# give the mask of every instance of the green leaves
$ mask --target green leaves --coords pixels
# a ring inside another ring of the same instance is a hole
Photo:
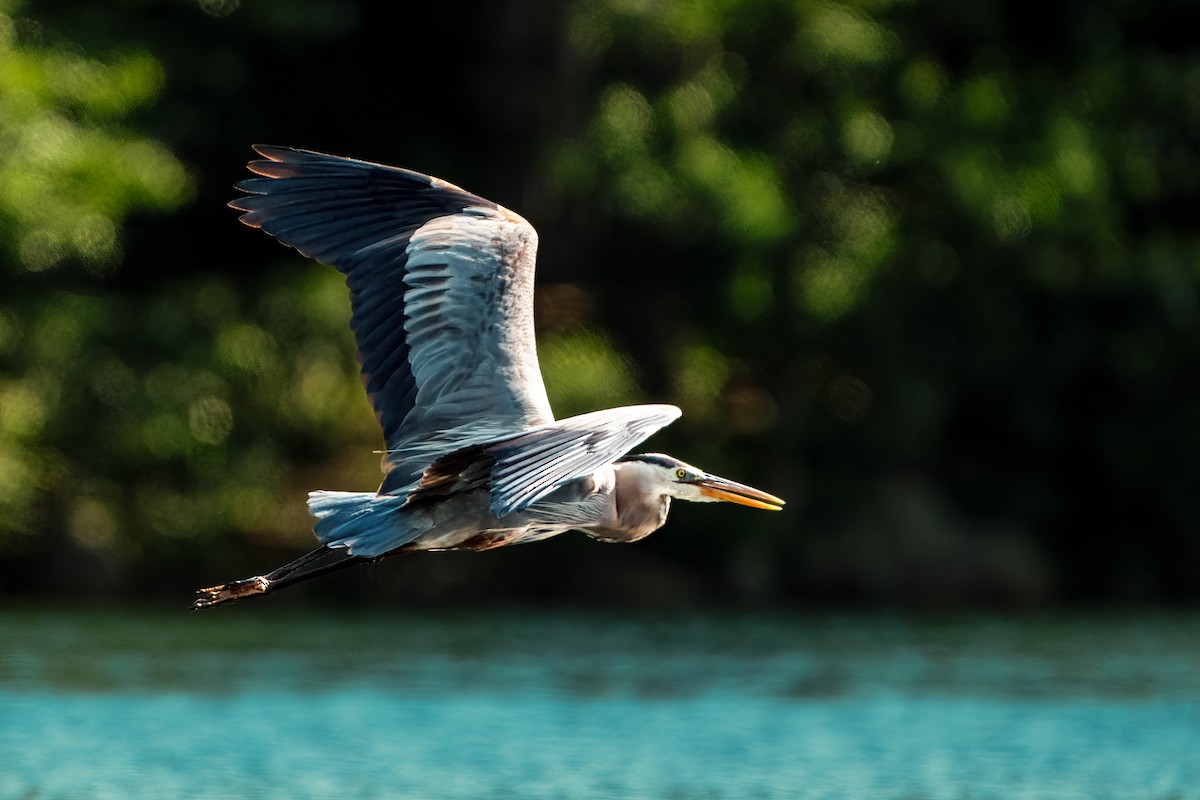
[[[356,373],[344,283],[335,271],[283,255],[241,229],[221,206],[254,133],[435,172],[510,205],[540,227],[542,251],[537,303],[540,358],[555,412],[566,415],[629,402],[678,402],[687,414],[662,440],[686,439],[690,460],[774,468],[803,530],[823,514],[828,530],[899,471],[931,486],[966,519],[998,519],[1053,555],[1063,574],[1104,573],[1079,559],[1111,547],[1110,564],[1151,564],[1159,542],[1179,585],[1194,585],[1188,453],[1200,432],[1195,374],[1200,308],[1200,242],[1194,211],[1200,180],[1200,57],[1162,32],[1195,27],[1175,5],[1051,7],[1033,23],[1014,9],[930,0],[578,0],[541,14],[531,2],[507,11],[274,0],[155,5],[153,23],[126,6],[46,5],[44,28],[0,0],[0,549],[56,536],[137,565],[204,552],[212,541],[308,543],[303,494],[312,487],[358,489],[376,482],[379,434]],[[396,20],[420,32],[396,59]]]
[[[24,45],[16,36],[11,9],[0,13],[0,233],[0,248],[8,250],[7,268],[41,271],[72,260],[92,271],[105,274],[118,268],[121,254],[119,228],[127,215],[138,210],[167,211],[178,207],[190,197],[193,183],[182,164],[161,145],[134,132],[127,120],[154,101],[165,81],[161,64],[147,52],[135,49],[103,60],[81,56],[65,46]]]

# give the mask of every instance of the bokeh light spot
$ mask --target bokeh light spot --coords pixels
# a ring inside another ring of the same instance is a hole
[[[18,251],[20,260],[29,271],[38,272],[56,265],[66,257],[68,252],[64,238],[56,231],[46,228],[35,228],[25,233],[20,239]]]
[[[228,403],[217,397],[208,396],[197,399],[189,408],[189,427],[193,436],[197,441],[207,444],[219,444],[227,438],[233,426],[233,413]]]
[[[274,344],[269,334],[253,324],[247,323],[235,323],[224,328],[218,335],[215,345],[215,351],[219,361],[245,371],[262,374],[266,372],[273,363]]]
[[[825,252],[813,252],[805,261],[805,266],[798,271],[797,278],[801,304],[814,317],[827,321],[839,317],[848,311],[856,301],[859,288],[859,282],[850,264]]]
[[[842,137],[843,145],[848,155],[854,160],[860,163],[878,163],[889,155],[893,142],[892,128],[884,118],[872,111],[861,111],[852,115],[845,121]]]
[[[547,337],[539,343],[538,354],[551,404],[557,416],[562,417],[631,402],[639,395],[627,360],[604,335],[591,330],[578,330]]]
[[[607,89],[601,100],[600,111],[600,119],[602,123],[602,140],[607,143],[614,156],[630,150],[639,150],[645,147],[645,140],[652,126],[652,109],[645,97],[634,88],[624,85],[618,85]]]
[[[842,373],[835,376],[824,389],[823,397],[826,407],[833,415],[846,422],[855,423],[862,421],[869,413],[873,401],[871,389],[863,380],[847,374]]]
[[[998,125],[1008,118],[1010,110],[1010,104],[998,79],[991,75],[977,77],[966,82],[961,89],[961,104],[964,116],[971,123],[982,126]]]
[[[885,60],[891,53],[890,40],[882,28],[870,20],[861,17],[854,11],[836,3],[825,3],[818,6],[809,21],[807,44],[818,55],[851,62],[872,63]]]
[[[734,273],[730,287],[730,300],[735,313],[743,320],[749,322],[761,319],[771,310],[774,302],[773,286],[767,271],[754,264],[743,264]]]
[[[41,398],[29,379],[0,384],[0,432],[12,438],[28,439],[36,435],[45,423],[45,410]]]
[[[678,88],[668,95],[667,104],[675,124],[682,129],[695,129],[705,127],[712,123],[716,110],[714,101],[708,90],[703,86],[696,83],[688,83]]]
[[[757,434],[769,429],[777,422],[778,410],[777,405],[773,397],[761,388],[750,386],[740,386],[729,390],[725,403],[728,421],[735,430],[744,434]]]
[[[202,11],[211,16],[219,18],[227,17],[235,12],[240,6],[240,0],[198,0],[198,4]]]
[[[918,109],[925,110],[934,107],[942,97],[948,85],[948,80],[942,68],[934,62],[926,60],[917,60],[906,66],[900,77],[901,92],[910,105]]]
[[[93,498],[82,498],[76,502],[71,511],[67,527],[72,539],[87,548],[99,551],[106,551],[112,548],[116,539],[117,525],[113,514],[103,502]]]
[[[716,403],[729,376],[730,368],[726,359],[718,350],[701,345],[693,345],[683,349],[677,358],[679,364],[675,378],[675,389],[689,414],[701,418],[712,414],[716,409]]]

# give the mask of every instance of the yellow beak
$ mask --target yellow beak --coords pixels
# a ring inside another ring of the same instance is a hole
[[[779,511],[785,505],[785,501],[773,495],[752,487],[712,475],[707,475],[694,481],[700,492],[704,496],[718,501],[729,502],[764,510]]]

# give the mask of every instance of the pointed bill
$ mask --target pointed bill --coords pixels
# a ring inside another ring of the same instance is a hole
[[[706,475],[694,482],[703,496],[719,501],[739,504],[759,509],[777,511],[785,505],[785,501],[773,495],[755,488],[713,475]]]

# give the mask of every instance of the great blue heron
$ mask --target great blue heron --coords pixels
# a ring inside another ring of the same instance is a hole
[[[537,361],[532,312],[537,237],[533,227],[517,214],[444,181],[404,169],[284,147],[260,146],[248,167],[255,176],[237,185],[247,195],[231,202],[245,225],[259,228],[304,255],[334,266],[346,275],[364,385],[385,434],[384,478],[377,492],[313,491],[308,501],[320,547],[267,574],[197,591],[196,609],[270,592],[329,571],[398,553],[429,550],[480,550],[541,540],[576,528],[603,542],[635,542],[663,526],[672,499],[729,502],[778,511],[785,502],[771,494],[710,474],[664,454],[626,455],[630,449],[682,414],[672,405],[640,405],[604,410],[556,421],[551,412]]]

